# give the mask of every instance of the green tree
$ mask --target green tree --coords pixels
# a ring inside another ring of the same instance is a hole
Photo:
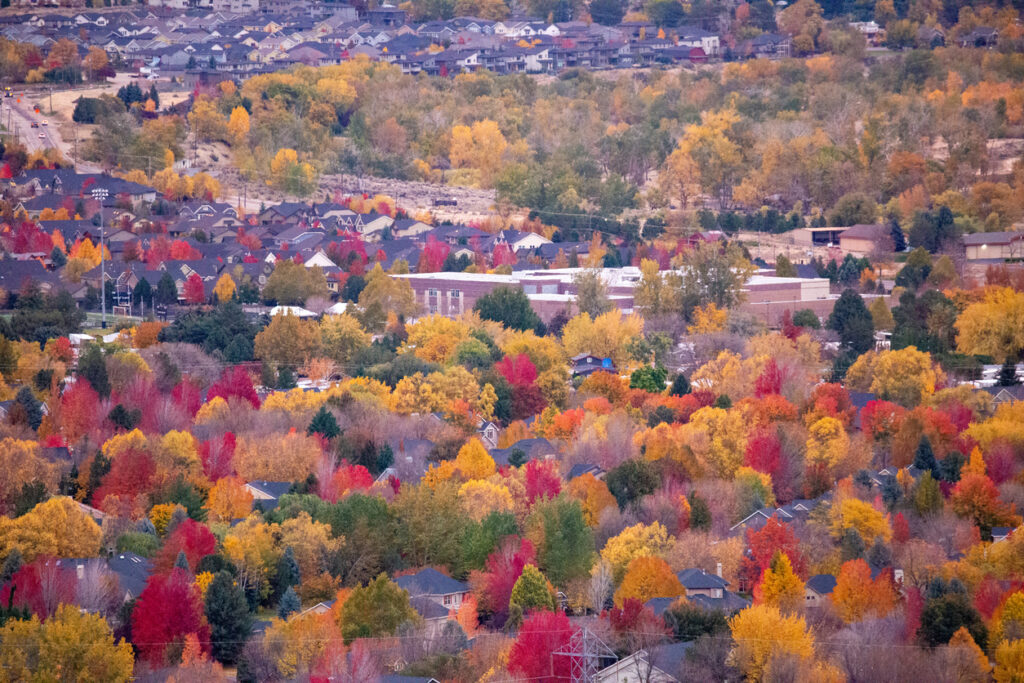
[[[851,289],[846,289],[836,302],[828,321],[828,328],[837,331],[844,347],[853,353],[859,355],[874,347],[874,328],[873,319],[862,298],[858,293]]]
[[[165,272],[162,276],[158,283],[156,293],[154,299],[156,304],[170,305],[176,303],[178,299],[178,291],[174,281],[169,273]]]
[[[22,386],[16,394],[15,402],[24,409],[24,413],[28,424],[33,430],[38,430],[43,418],[42,403],[36,398],[31,389],[27,386]]]
[[[298,596],[293,586],[289,586],[285,591],[278,604],[278,608],[277,613],[279,618],[286,619],[292,614],[297,613],[301,610],[301,604]]]
[[[77,369],[79,378],[87,380],[92,387],[100,396],[105,398],[110,395],[111,387],[107,371],[106,363],[102,349],[97,343],[91,343],[79,357]]]
[[[689,394],[691,391],[691,385],[684,373],[680,372],[674,379],[669,392],[673,396],[683,396]]]
[[[796,311],[793,315],[792,321],[794,325],[811,329],[821,329],[821,323],[817,315],[811,309],[801,309]]]
[[[913,464],[917,469],[931,473],[933,477],[937,477],[939,469],[930,440],[927,436],[923,434],[916,449]]]
[[[998,382],[999,386],[1013,386],[1019,384],[1020,382],[1017,375],[1017,364],[1015,360],[1008,359],[1002,366],[998,375]]]
[[[341,431],[336,419],[331,411],[327,409],[326,405],[322,405],[313,418],[307,429],[307,435],[319,434],[324,438],[328,440],[334,439],[340,435]]]
[[[797,277],[797,272],[796,268],[786,254],[781,254],[776,258],[775,269],[775,274],[779,277]]]
[[[947,644],[956,631],[962,627],[966,628],[978,646],[983,649],[987,646],[988,632],[980,615],[970,602],[967,596],[958,592],[950,592],[936,598],[928,599],[920,617],[920,626],[917,632],[918,639],[929,648]]]
[[[383,573],[364,587],[356,587],[345,601],[341,611],[342,634],[347,645],[357,638],[392,636],[402,624],[419,621],[419,614],[410,606],[408,593],[389,580]]]
[[[625,14],[626,6],[621,0],[593,0],[590,4],[590,11],[593,21],[599,24],[607,26],[614,26],[619,24]]]
[[[510,606],[517,606],[525,612],[535,609],[551,611],[555,609],[554,600],[546,579],[537,567],[531,564],[527,564],[523,568],[521,575],[516,581],[513,587],[510,598]]]
[[[617,500],[619,507],[623,509],[630,503],[652,493],[660,487],[660,477],[651,463],[642,460],[630,459],[609,471],[605,478],[605,482],[612,494]]]
[[[941,509],[943,505],[943,497],[938,482],[933,476],[930,471],[926,471],[921,477],[916,486],[914,494],[914,506],[918,513],[924,515],[932,513]]]
[[[695,491],[691,491],[688,497],[688,502],[690,506],[690,528],[697,530],[710,530],[712,522],[712,517],[710,508],[707,502],[699,495]]]
[[[836,203],[828,215],[829,225],[842,227],[860,224],[873,224],[877,220],[878,206],[869,196],[859,192],[844,194]]]
[[[641,389],[650,393],[661,393],[665,390],[668,371],[661,367],[652,367],[646,366],[637,369],[632,374],[630,378],[630,389]]]
[[[526,526],[529,536],[535,540],[538,564],[555,585],[565,587],[573,580],[588,576],[593,562],[594,554],[594,541],[592,532],[586,521],[579,501],[564,496],[555,499],[535,502]]]
[[[603,278],[602,269],[596,268],[589,268],[579,272],[573,279],[576,290],[576,304],[578,312],[587,313],[594,318],[612,309],[612,305],[608,297],[608,289]]]
[[[329,294],[326,278],[322,270],[317,266],[308,268],[289,259],[282,259],[277,264],[268,278],[263,290],[263,298],[268,301],[274,301],[282,305],[302,305],[311,297],[318,296],[325,297]]]
[[[205,613],[211,629],[211,645],[213,657],[220,662],[229,665],[235,663],[251,632],[253,621],[243,589],[236,581],[234,575],[227,571],[218,571],[206,591],[205,600]]]
[[[502,323],[507,329],[524,330],[533,330],[543,333],[543,324],[539,317],[533,309],[528,298],[520,287],[500,286],[478,299],[474,306],[474,310],[478,312],[483,319],[496,321]]]

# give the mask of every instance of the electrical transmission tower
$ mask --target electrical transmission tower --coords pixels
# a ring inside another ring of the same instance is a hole
[[[596,635],[587,628],[582,628],[574,633],[568,644],[561,649],[552,653],[552,669],[554,669],[555,657],[568,657],[570,664],[570,683],[592,683],[597,672],[618,659],[614,651]]]

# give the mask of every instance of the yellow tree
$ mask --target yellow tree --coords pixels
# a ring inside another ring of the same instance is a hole
[[[606,484],[601,480],[596,479],[592,473],[586,473],[569,481],[567,489],[570,494],[581,502],[584,518],[588,525],[593,526],[597,525],[603,512],[617,506],[616,500],[609,490]]]
[[[254,342],[254,353],[258,358],[272,362],[295,366],[299,366],[310,358],[320,356],[322,343],[320,329],[315,322],[305,320],[290,314],[273,316],[269,325],[256,335]]]
[[[297,516],[283,522],[277,531],[278,547],[283,553],[286,548],[291,548],[304,580],[312,579],[323,572],[326,559],[332,556],[343,544],[344,540],[333,536],[330,526],[324,523],[312,520],[308,512],[302,511]]]
[[[122,639],[116,642],[110,627],[101,615],[90,613],[73,605],[61,605],[53,616],[42,624],[35,615],[29,620],[11,619],[0,631],[0,668],[4,670],[3,681],[58,681],[63,680],[124,682],[132,678],[134,660],[132,647]]]
[[[684,428],[684,438],[699,464],[706,471],[722,478],[732,478],[738,468],[742,465],[747,443],[748,421],[742,408],[736,408],[728,410],[712,407],[704,407],[694,413],[690,421]]]
[[[478,522],[493,512],[512,512],[514,508],[514,501],[511,493],[507,487],[484,480],[472,480],[463,484],[458,491],[460,506],[467,516]]]
[[[641,556],[632,560],[629,564],[621,584],[614,594],[614,601],[616,605],[621,607],[625,600],[631,598],[636,599],[643,603],[652,598],[659,597],[667,597],[674,598],[683,594],[684,590],[678,578],[666,562],[659,557]]]
[[[995,653],[995,668],[993,673],[996,683],[1021,683],[1024,679],[1024,638],[1011,641],[1004,641],[999,644]]]
[[[831,471],[844,461],[849,451],[849,438],[840,420],[832,417],[825,416],[814,422],[808,429],[808,438],[806,442],[806,461],[810,464],[824,465]]]
[[[304,434],[292,433],[252,438],[243,436],[238,439],[234,460],[235,468],[239,476],[248,481],[258,480],[279,481],[299,481],[304,480],[315,471],[321,456],[321,448],[317,440]]]
[[[968,305],[958,317],[955,325],[957,332],[957,347],[959,352],[968,355],[987,355],[992,357],[998,362],[1003,362],[1009,358],[1018,359],[1024,348],[1024,292],[1019,292],[1007,287],[985,289],[983,300]]]
[[[901,349],[876,352],[872,351],[861,355],[848,370],[846,378],[847,386],[855,390],[875,393],[878,398],[895,402],[908,407],[916,406],[935,392],[935,388],[945,378],[941,371],[935,366],[929,353],[920,351],[912,346]]]
[[[650,556],[662,557],[670,548],[674,540],[659,521],[648,525],[640,523],[625,529],[617,535],[608,540],[601,552],[602,559],[608,563],[612,570],[614,581],[620,583],[630,563],[637,557]]]
[[[842,498],[833,502],[829,515],[830,521],[830,529],[834,538],[840,538],[850,529],[855,529],[868,544],[880,536],[887,543],[892,538],[892,531],[889,523],[885,516],[868,503],[855,498]]]
[[[370,345],[371,337],[363,328],[358,319],[347,313],[324,316],[320,323],[320,329],[323,353],[339,364],[348,364],[357,353]]]
[[[793,612],[800,608],[804,601],[804,584],[794,572],[788,555],[781,551],[776,551],[769,566],[764,571],[755,592],[759,602],[787,613]]]
[[[203,141],[222,140],[227,136],[227,119],[221,114],[213,100],[205,96],[200,96],[194,103],[188,117],[188,121],[198,139]]]
[[[717,307],[712,301],[704,306],[699,306],[694,309],[693,314],[693,323],[687,327],[687,334],[707,334],[720,332],[724,330],[728,319],[728,310]]]
[[[236,477],[224,477],[216,481],[209,492],[205,507],[208,511],[210,520],[214,522],[219,521],[226,522],[247,517],[253,506],[253,497],[242,480]]]
[[[945,656],[945,669],[951,673],[953,680],[964,683],[986,683],[991,680],[990,674],[992,667],[988,658],[978,645],[965,627],[961,626],[953,635],[947,646]]]
[[[41,555],[62,558],[84,558],[97,556],[100,548],[101,530],[94,520],[70,497],[58,496],[39,504],[29,512],[15,519],[0,517],[0,555],[6,556],[12,549],[17,548],[27,562]]]
[[[41,483],[47,492],[53,492],[56,488],[59,476],[56,464],[50,462],[41,456],[36,442],[5,438],[0,441],[0,469],[3,473],[0,483],[0,503],[8,512],[13,512],[13,507],[16,499],[22,491],[23,486],[34,483]]]
[[[372,331],[382,330],[390,311],[399,316],[409,317],[417,314],[420,309],[411,286],[407,280],[389,277],[378,262],[366,277],[366,285],[359,296],[360,317],[366,328]]]
[[[241,106],[237,106],[232,111],[228,123],[228,132],[234,145],[238,145],[243,143],[248,135],[250,128],[250,117],[246,109]]]
[[[495,463],[479,439],[474,437],[461,447],[455,460],[455,467],[467,480],[484,479],[493,474],[496,470]]]
[[[638,315],[625,316],[617,309],[592,318],[586,313],[579,314],[567,323],[563,329],[562,342],[567,355],[571,357],[581,353],[588,353],[603,357],[610,357],[617,367],[624,367],[632,357],[629,350],[632,343],[638,338],[642,338],[644,322]]]
[[[483,119],[472,124],[472,126],[458,125],[454,126],[451,133],[451,143],[449,156],[453,168],[475,168],[480,173],[480,182],[483,187],[490,187],[502,166],[504,153],[508,144],[497,123],[489,119]]]
[[[803,618],[796,616],[785,616],[778,608],[763,604],[753,606],[741,611],[728,621],[734,644],[729,656],[729,662],[738,668],[748,681],[761,681],[769,661],[773,655],[790,655],[800,660],[811,660],[814,650],[814,639]]]
[[[270,593],[267,580],[281,555],[275,541],[276,528],[264,523],[260,514],[254,513],[246,519],[230,528],[223,541],[223,553],[239,570],[238,579],[242,587],[254,590],[265,596]]]

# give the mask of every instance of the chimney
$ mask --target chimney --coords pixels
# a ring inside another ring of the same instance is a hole
[[[722,564],[720,561],[716,566],[716,573],[719,578],[722,578]]]

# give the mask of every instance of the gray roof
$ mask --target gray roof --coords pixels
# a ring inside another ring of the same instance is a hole
[[[450,610],[429,597],[420,595],[410,598],[410,605],[425,619],[438,619],[447,618]]]
[[[832,593],[835,588],[837,582],[835,576],[828,574],[819,574],[809,578],[806,583],[806,587],[814,591],[820,595],[826,595]]]
[[[130,552],[123,552],[108,558],[107,563],[111,571],[117,575],[122,589],[135,597],[139,596],[145,587],[153,568],[152,562],[148,559]]]
[[[714,574],[710,574],[699,568],[691,568],[680,571],[677,575],[682,585],[688,590],[717,589],[724,589],[728,587],[729,583],[722,578]]]
[[[713,598],[706,595],[699,594],[688,597],[690,602],[706,609],[716,609],[728,613],[734,613],[744,609],[750,606],[751,601],[731,591],[723,591],[723,598]]]
[[[397,577],[394,581],[398,586],[408,591],[411,596],[444,595],[469,592],[468,585],[445,575],[433,568],[425,568],[415,574]]]

